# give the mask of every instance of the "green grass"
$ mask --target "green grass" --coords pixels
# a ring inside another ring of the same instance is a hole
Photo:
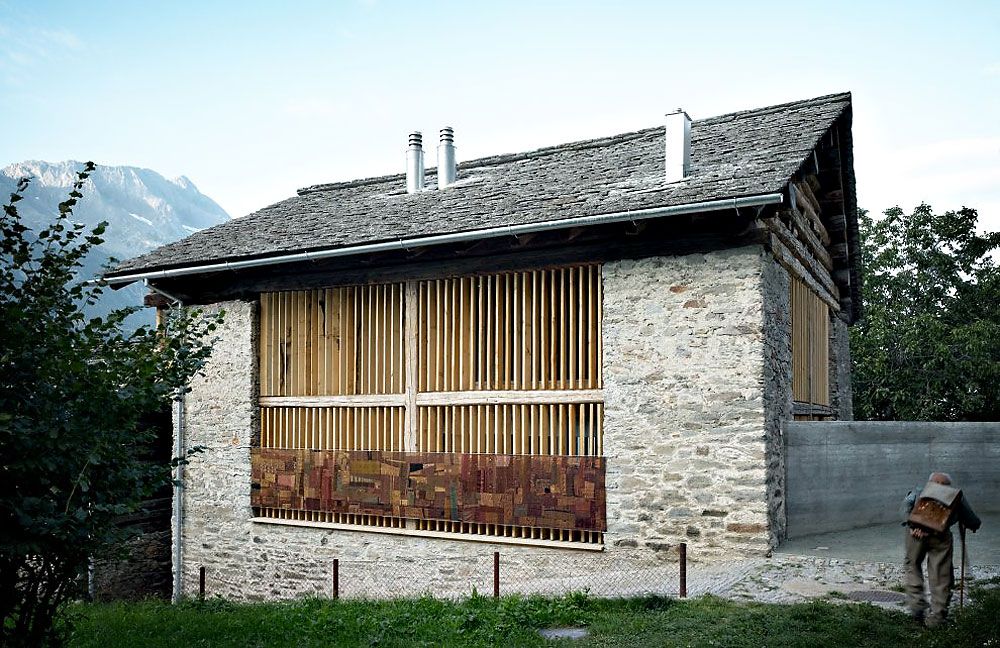
[[[654,597],[618,601],[594,599],[578,594],[553,599],[509,597],[497,601],[482,596],[455,602],[425,599],[384,602],[309,600],[281,603],[237,604],[217,600],[185,603],[175,606],[160,602],[77,605],[71,610],[74,626],[71,647],[114,648],[118,646],[304,646],[523,646],[560,645],[587,646],[779,646],[815,648],[821,646],[935,647],[1000,646],[1000,588],[983,592],[975,606],[967,608],[954,626],[947,630],[925,631],[913,625],[905,614],[889,612],[867,604],[815,602],[792,605],[772,605],[734,602],[712,597],[680,601]],[[591,634],[585,641],[546,642],[536,633],[540,627],[587,626]]]

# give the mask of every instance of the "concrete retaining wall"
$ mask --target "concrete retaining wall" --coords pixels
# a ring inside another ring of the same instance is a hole
[[[910,489],[924,482],[932,470],[949,472],[976,511],[1000,511],[1000,423],[854,422],[796,422],[785,424],[787,505],[787,538],[898,521],[901,500]]]

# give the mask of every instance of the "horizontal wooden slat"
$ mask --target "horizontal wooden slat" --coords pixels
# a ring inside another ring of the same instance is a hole
[[[558,390],[536,391],[500,390],[460,392],[438,392],[418,393],[416,397],[416,403],[423,406],[436,405],[511,404],[547,404],[603,402],[603,390]]]
[[[353,522],[337,522],[327,521],[325,516],[304,516],[300,519],[292,516],[293,511],[282,511],[288,517],[281,517],[278,511],[260,510],[257,517],[251,518],[251,522],[295,526],[325,528],[333,530],[369,532],[395,535],[525,546],[535,546],[588,551],[604,551],[603,532],[575,531],[571,540],[548,539],[557,537],[559,529],[536,529],[498,525],[463,525],[451,531],[420,528],[411,530],[402,525],[407,521],[400,517],[397,524],[371,525],[361,521]],[[480,526],[486,526],[486,530],[479,530]],[[532,537],[537,534],[545,537]]]
[[[397,406],[401,407],[406,405],[407,399],[405,394],[359,394],[355,395],[329,396],[263,396],[259,398],[259,404],[264,407],[352,407]]]

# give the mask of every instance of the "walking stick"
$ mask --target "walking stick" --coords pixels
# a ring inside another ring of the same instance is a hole
[[[959,527],[962,553],[961,556],[961,570],[960,593],[960,610],[964,610],[964,597],[966,574],[966,529],[964,524],[959,523]]]

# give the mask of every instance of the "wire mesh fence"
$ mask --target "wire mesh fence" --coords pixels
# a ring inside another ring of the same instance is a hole
[[[308,572],[309,589],[300,593],[337,598],[383,600],[426,596],[454,599],[478,594],[486,596],[527,595],[557,596],[573,592],[582,592],[600,598],[621,598],[648,595],[683,597],[687,595],[687,565],[686,546],[681,544],[661,553],[655,561],[632,561],[602,552],[588,552],[533,555],[520,551],[488,551],[452,556],[428,555],[366,559],[333,559],[313,562],[300,571]],[[277,592],[272,593],[264,582],[228,582],[224,574],[213,574],[201,568],[198,575],[199,596],[240,593],[240,598],[272,598]]]

